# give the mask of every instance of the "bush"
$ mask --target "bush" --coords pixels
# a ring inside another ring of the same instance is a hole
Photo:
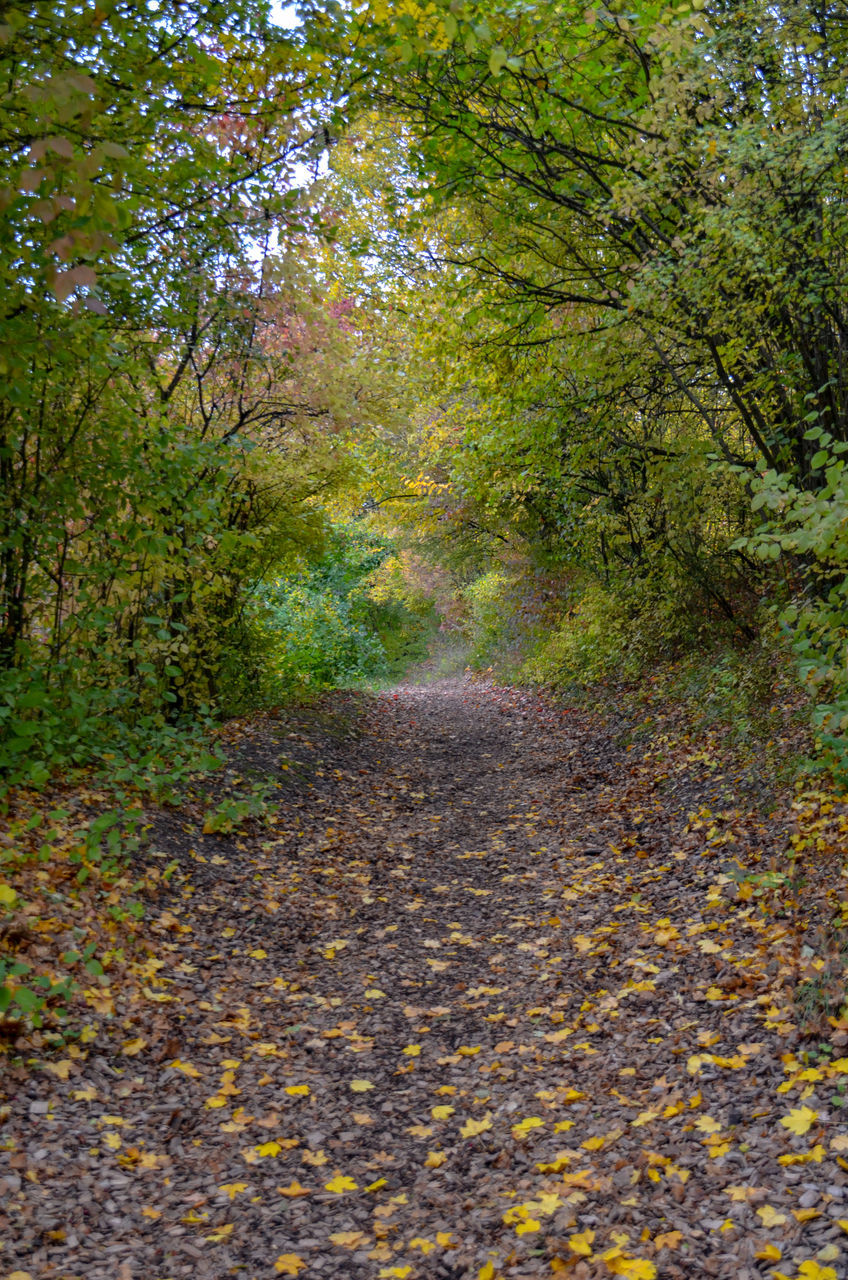
[[[249,704],[282,702],[310,691],[391,677],[426,655],[427,644],[438,620],[433,603],[410,578],[391,544],[356,522],[331,528],[322,556],[300,572],[258,586],[250,605],[242,665],[241,700]]]
[[[700,636],[702,621],[687,603],[645,580],[628,587],[619,584],[614,592],[598,584],[589,585],[569,611],[537,644],[524,664],[523,674],[533,680],[556,685],[573,683],[588,684],[612,680],[635,681],[659,662],[667,660],[694,644]]]
[[[471,665],[482,666],[491,662],[500,650],[517,640],[515,597],[517,578],[499,569],[493,569],[477,579],[465,588],[462,594],[467,611],[465,625],[465,631],[471,645]]]

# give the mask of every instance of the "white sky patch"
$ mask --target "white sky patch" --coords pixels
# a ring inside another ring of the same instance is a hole
[[[298,25],[297,15],[295,6],[282,4],[277,0],[272,0],[270,11],[270,15],[272,19],[277,25],[288,29],[292,29]]]

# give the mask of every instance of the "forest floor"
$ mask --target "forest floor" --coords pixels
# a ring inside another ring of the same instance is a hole
[[[151,812],[147,844],[136,855],[146,911],[129,954],[86,993],[93,1025],[58,1052],[9,1059],[0,1114],[0,1275],[46,1280],[208,1280],[285,1275],[423,1280],[545,1276],[749,1280],[772,1275],[837,1280],[848,1275],[848,1137],[842,1113],[848,1070],[848,1027],[828,1005],[830,986],[842,975],[838,933],[829,932],[846,845],[846,807],[814,792],[765,816],[756,768],[722,754],[721,743],[671,735],[628,743],[619,726],[537,694],[458,676],[372,695],[333,694],[310,710],[235,724],[229,732],[230,775],[274,786],[274,805],[229,833],[205,831],[200,806]]]

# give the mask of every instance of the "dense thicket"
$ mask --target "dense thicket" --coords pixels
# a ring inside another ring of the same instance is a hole
[[[0,30],[0,83],[2,87],[0,445],[0,772],[39,781],[56,759],[82,760],[125,742],[166,737],[184,718],[245,704],[264,660],[255,643],[254,590],[320,550],[326,503],[352,469],[339,440],[351,421],[367,425],[371,411],[362,377],[369,321],[363,311],[330,294],[320,272],[322,210],[304,194],[324,137],[310,111],[317,65],[304,43],[272,24],[263,0],[230,4],[36,3],[7,5]]]
[[[848,587],[846,231],[848,22],[840,0],[548,5],[466,0],[304,4],[294,31],[274,26],[264,1],[110,4],[7,5],[0,30],[3,161],[0,201],[3,343],[0,366],[0,771],[42,780],[54,760],[88,758],[109,736],[168,735],[188,718],[383,668],[398,635],[419,634],[426,621],[425,582],[452,618],[468,617],[480,662],[496,643],[536,645],[525,671],[556,680],[638,671],[682,647],[761,637],[767,605],[779,608],[816,695],[821,729],[838,757],[848,717]]]
[[[313,36],[352,49],[359,78],[344,112],[357,105],[403,155],[406,175],[386,171],[381,204],[407,236],[408,262],[438,270],[437,300],[429,316],[442,375],[431,462],[438,480],[450,479],[450,495],[438,498],[447,528],[484,531],[507,581],[532,565],[563,570],[559,590],[602,612],[594,621],[634,629],[644,639],[642,660],[726,629],[751,638],[758,632],[761,602],[796,600],[786,615],[821,699],[820,721],[837,735],[846,722],[841,670],[845,644],[843,455],[848,443],[846,367],[846,13],[838,1],[763,3],[511,5],[485,3],[369,4],[356,12],[310,8]]]

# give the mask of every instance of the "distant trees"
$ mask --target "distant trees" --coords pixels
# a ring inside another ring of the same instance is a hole
[[[754,608],[775,577],[769,562],[783,555],[787,589],[827,596],[848,560],[841,464],[848,443],[848,382],[846,376],[848,233],[848,20],[841,0],[697,0],[673,9],[654,1],[520,5],[483,0],[384,5],[374,2],[356,7],[304,5],[311,39],[344,50],[352,71],[341,114],[377,113],[405,143],[409,179],[386,178],[381,197],[433,273],[441,338],[445,419],[462,430],[433,461],[448,468],[460,508],[473,523],[517,540],[537,559],[571,566],[620,593],[629,613],[659,598],[754,633]],[[845,644],[843,601],[827,607],[828,659],[816,677],[823,686],[836,681]]]
[[[38,782],[57,758],[86,759],[131,724],[155,732],[249,681],[237,658],[245,592],[255,580],[317,542],[322,520],[314,500],[338,484],[348,466],[335,442],[355,391],[338,371],[348,366],[355,337],[317,291],[311,267],[320,216],[301,188],[317,149],[309,105],[316,68],[304,43],[273,25],[264,0],[174,6],[13,2],[3,10],[0,40],[2,167],[0,193],[0,770]]]

